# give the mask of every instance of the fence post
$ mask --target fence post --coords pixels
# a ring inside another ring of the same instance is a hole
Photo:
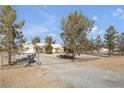
[[[1,51],[1,70],[3,70],[3,53]]]
[[[36,52],[38,59],[38,64],[40,65],[41,64],[40,59],[40,47],[38,46],[36,46]]]

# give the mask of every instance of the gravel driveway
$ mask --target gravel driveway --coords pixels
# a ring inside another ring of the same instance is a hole
[[[57,77],[58,78],[70,83],[76,87],[80,87],[84,88],[82,87],[89,88],[106,88],[104,87],[109,88],[118,87],[118,88],[122,87],[123,89],[124,85],[124,73],[116,72],[108,70],[102,69],[97,68],[91,65],[81,65],[76,62],[76,63],[73,62],[69,60],[66,60],[55,57],[56,58],[52,57],[46,57],[40,56],[40,60],[42,63],[42,67],[46,69],[51,72],[52,71],[56,73]]]

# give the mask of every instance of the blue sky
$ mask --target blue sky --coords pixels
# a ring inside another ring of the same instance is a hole
[[[36,36],[38,36],[41,38],[41,42],[44,42],[45,37],[49,35],[51,35],[57,43],[62,43],[62,41],[59,35],[61,31],[60,26],[60,21],[62,17],[64,17],[68,16],[69,13],[75,11],[82,11],[84,15],[85,15],[91,19],[95,20],[96,21],[91,33],[90,33],[89,37],[94,37],[98,34],[99,34],[103,37],[104,34],[106,29],[110,26],[108,25],[114,25],[117,31],[121,33],[122,32],[124,32],[124,6],[92,6],[94,5],[87,6],[81,5],[83,6],[73,6],[69,5],[69,6],[64,5],[58,6],[49,6],[43,5],[41,6],[13,6],[13,7],[17,12],[17,17],[18,21],[24,19],[26,22],[24,26],[21,30],[24,34],[27,40],[27,42],[31,42],[31,39]]]

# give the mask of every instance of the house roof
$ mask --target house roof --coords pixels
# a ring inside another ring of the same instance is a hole
[[[52,47],[55,48],[62,48],[64,47],[60,44],[52,44]],[[42,47],[46,47],[44,46],[48,44],[45,43],[36,43],[36,46]],[[27,46],[29,47],[33,47],[35,45],[31,44],[25,44],[24,46],[28,47]]]
[[[36,45],[41,47],[46,45],[46,43],[36,43]]]
[[[64,47],[60,44],[52,44],[52,47],[55,48],[61,48]]]

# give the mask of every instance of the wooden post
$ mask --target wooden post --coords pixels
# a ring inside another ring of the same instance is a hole
[[[40,47],[36,46],[36,51],[38,59],[38,64],[40,65],[41,64],[40,61]]]
[[[2,70],[3,68],[3,52],[2,54]]]
[[[40,63],[39,54],[39,50],[37,54],[38,54],[38,63]]]
[[[3,53],[1,51],[1,68],[3,71]]]

